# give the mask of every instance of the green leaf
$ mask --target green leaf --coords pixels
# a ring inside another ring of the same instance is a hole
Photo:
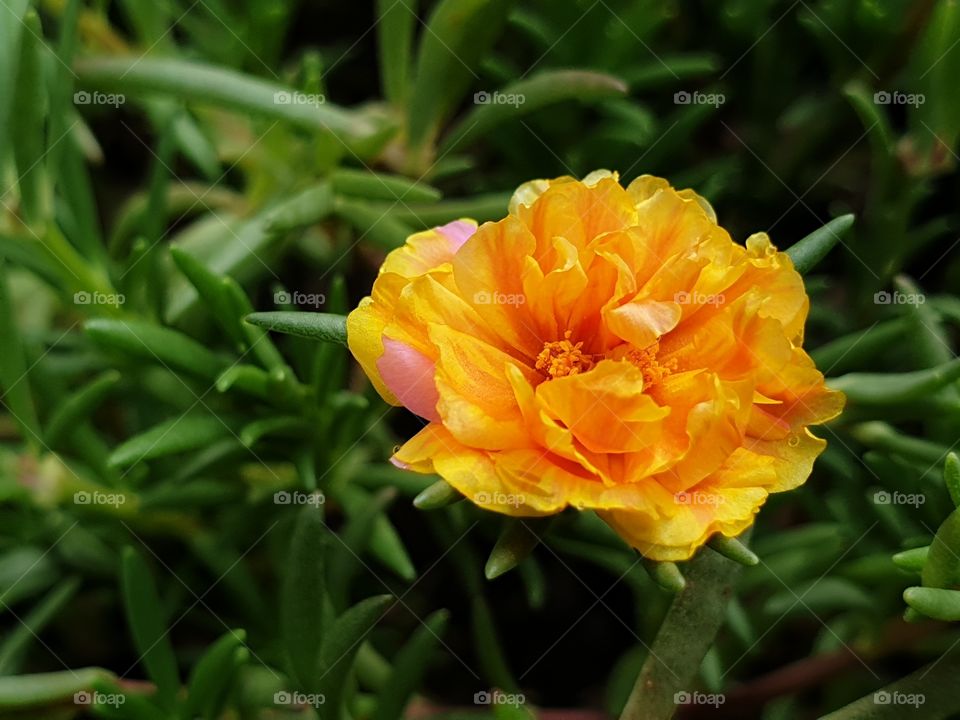
[[[310,131],[329,131],[350,147],[385,132],[385,128],[359,112],[346,110],[328,102],[293,102],[295,90],[228,69],[203,63],[178,59],[131,56],[127,57],[94,57],[78,60],[74,66],[80,84],[88,88],[122,93],[132,96],[170,95],[184,101],[221,106],[245,115],[254,115],[285,122]]]
[[[829,386],[846,394],[848,401],[852,404],[872,407],[902,404],[932,395],[960,378],[960,358],[931,368],[907,373],[852,373],[829,380]]]
[[[266,368],[275,373],[279,373],[282,378],[291,388],[295,385],[293,372],[286,363],[282,355],[265,330],[245,322],[240,322],[240,329],[250,350]],[[253,308],[247,295],[236,281],[228,276],[221,279],[230,307],[231,314],[238,319],[244,318],[253,312]]]
[[[877,323],[867,328],[833,340],[815,349],[810,353],[817,367],[824,369],[825,374],[834,374],[850,368],[860,367],[871,360],[888,347],[901,340],[908,330],[908,321],[902,317],[893,320]]]
[[[262,312],[250,314],[244,319],[247,323],[273,331],[328,342],[337,342],[346,345],[346,317],[342,315],[323,313],[280,311]]]
[[[472,606],[472,633],[477,655],[483,670],[483,677],[496,687],[509,693],[517,693],[519,689],[511,671],[491,612],[488,604],[482,595],[473,597]]]
[[[390,212],[391,208],[383,209],[371,203],[355,201],[339,197],[335,205],[335,211],[337,215],[349,223],[360,235],[359,240],[368,240],[377,246],[387,250],[392,250],[403,245],[408,237],[413,233],[413,229],[400,220]],[[399,203],[393,203],[394,208]]]
[[[22,34],[16,91],[13,100],[16,111],[12,118],[13,134],[13,151],[16,163],[22,213],[29,224],[39,228],[48,219],[51,207],[49,188],[46,181],[44,158],[45,154],[45,118],[48,108],[47,101],[47,89],[44,82],[42,62],[42,30],[38,15],[34,10],[29,10],[22,20],[28,31]]]
[[[550,521],[537,521],[529,519],[511,519],[504,520],[500,535],[485,564],[485,575],[488,580],[492,580],[513,569],[533,551],[550,525]]]
[[[845,233],[854,225],[855,215],[847,214],[834,219],[796,243],[786,250],[796,269],[801,275],[805,274],[827,255],[836,243],[840,241],[840,236]]]
[[[188,684],[187,698],[183,706],[182,715],[183,720],[193,720],[198,717],[207,720],[214,720],[221,715],[228,691],[236,675],[238,667],[236,660],[246,640],[245,630],[231,630],[222,636],[205,652],[192,671]]]
[[[411,581],[416,577],[416,571],[402,540],[386,514],[380,513],[374,521],[368,546],[372,555],[404,580]],[[336,498],[344,507],[350,517],[357,516],[370,501],[370,495],[361,489],[350,484],[336,490]]]
[[[352,579],[361,566],[360,556],[367,549],[378,517],[382,516],[396,497],[396,491],[391,488],[385,488],[377,493],[355,514],[350,515],[344,528],[339,534],[341,540],[331,561],[329,574],[332,600],[335,608],[339,609],[346,605]]]
[[[442,122],[460,101],[463,93],[477,77],[476,70],[480,62],[498,36],[512,5],[512,0],[442,0],[434,6],[421,37],[411,98],[407,106],[407,125],[408,141],[414,167],[427,166],[422,152],[433,139]]]
[[[279,435],[287,437],[304,437],[309,434],[310,426],[306,419],[300,416],[276,416],[253,421],[241,429],[240,436],[241,442],[247,447],[253,447],[260,439],[269,435]]]
[[[960,457],[954,452],[950,452],[946,458],[943,471],[945,483],[952,501],[956,508],[960,508]]]
[[[445,610],[439,610],[430,615],[421,625],[395,657],[393,663],[393,670],[385,686],[377,695],[377,704],[372,720],[393,720],[404,717],[404,711],[415,690],[419,687],[423,678],[427,673],[431,656],[434,652],[449,618],[449,613]]]
[[[727,537],[720,534],[716,534],[710,538],[708,544],[711,549],[736,562],[747,567],[756,565],[760,562],[758,556],[754,553],[744,544],[736,538]]]
[[[845,579],[827,576],[770,596],[764,605],[764,612],[773,617],[778,617],[791,613],[827,613],[853,609],[868,610],[875,607],[875,599],[857,585]]]
[[[516,96],[518,103],[489,102],[476,105],[450,132],[441,144],[440,152],[445,153],[455,148],[462,150],[464,145],[487,133],[499,124],[513,120],[525,114],[555,103],[571,100],[587,103],[625,95],[629,89],[623,81],[610,75],[591,71],[575,70],[548,70],[510,84],[497,92],[504,96]]]
[[[862,123],[869,134],[875,158],[881,162],[878,171],[883,171],[885,167],[895,156],[896,143],[888,120],[881,108],[874,100],[872,91],[862,83],[858,81],[849,82],[844,88],[843,92],[859,116]]]
[[[30,546],[13,548],[0,556],[0,613],[8,609],[24,598],[37,594],[54,583],[58,577],[58,573],[51,557],[45,552]]]
[[[909,587],[903,593],[903,599],[908,605],[924,615],[934,619],[949,622],[960,621],[960,591],[956,590],[924,587]]]
[[[676,55],[660,54],[656,59],[652,60],[626,72],[624,78],[629,85],[632,92],[664,84],[675,84],[681,80],[712,74],[721,69],[722,65],[721,61],[718,57],[708,54],[690,54]]]
[[[99,344],[135,358],[162,365],[181,372],[198,376],[213,381],[225,368],[227,363],[200,343],[177,331],[144,321],[104,319],[88,320],[84,327],[88,335]]]
[[[925,28],[911,55],[911,80],[926,100],[907,116],[911,126],[911,134],[923,154],[929,154],[932,167],[923,167],[925,171],[938,170],[933,159],[939,153],[946,159],[946,152],[951,152],[960,137],[960,103],[957,103],[954,91],[956,78],[960,69],[960,55],[953,53],[960,28],[960,9],[955,2],[935,3],[931,8]]]
[[[176,265],[194,287],[207,308],[240,351],[245,347],[246,339],[241,329],[242,318],[233,314],[233,305],[222,282],[222,277],[209,270],[205,264],[188,252],[177,246],[170,247],[170,253]]]
[[[511,193],[476,194],[470,198],[446,200],[430,204],[418,203],[407,203],[390,205],[369,203],[366,210],[374,212],[373,221],[385,212],[388,216],[417,229],[426,229],[464,218],[471,218],[479,222],[490,220],[500,220],[506,216]]]
[[[26,709],[72,702],[75,693],[91,689],[97,681],[113,679],[113,674],[102,668],[81,668],[54,673],[32,674],[0,678],[0,712],[22,711]]]
[[[325,564],[327,533],[321,510],[308,505],[301,509],[297,517],[282,578],[281,597],[280,629],[287,658],[293,675],[301,687],[312,687],[321,640],[325,637],[323,612],[326,601]]]
[[[333,190],[336,185],[329,182],[324,182],[301,191],[273,208],[267,215],[265,229],[268,234],[281,234],[288,233],[294,230],[316,224],[328,216],[334,210],[334,197]]]
[[[275,400],[271,376],[261,368],[251,365],[240,364],[232,366],[223,372],[216,380],[216,387],[219,392],[223,393],[235,388],[268,402]]]
[[[339,717],[340,710],[346,679],[354,663],[355,658],[366,636],[383,616],[394,599],[392,595],[382,595],[365,599],[352,607],[335,620],[324,637],[319,652],[315,675],[311,677],[309,687],[314,688],[325,696],[325,707],[332,717]]]
[[[686,585],[686,580],[677,565],[673,562],[659,561],[652,561],[645,558],[642,563],[650,576],[661,588],[675,594],[679,593],[685,589]]]
[[[203,448],[217,441],[233,435],[228,425],[218,416],[196,414],[172,418],[156,425],[124,442],[113,451],[109,458],[109,464],[114,467],[126,467],[144,461]]]
[[[915,548],[897,553],[892,556],[892,561],[901,569],[912,572],[921,572],[926,561],[930,549],[928,545],[923,547]]]
[[[88,417],[114,389],[121,379],[121,374],[115,370],[108,370],[61,401],[52,411],[46,428],[45,443],[52,448],[57,448],[68,439],[77,426],[86,421]]]
[[[410,70],[414,32],[417,25],[417,0],[377,0],[377,35],[379,54],[380,75],[383,93],[387,100],[397,108],[404,108],[410,88]]]
[[[951,588],[960,587],[960,510],[954,510],[939,527],[935,535],[922,570],[922,582],[925,587],[940,588]]]
[[[949,448],[938,443],[901,434],[888,424],[877,421],[871,421],[858,424],[850,428],[850,434],[858,441],[869,447],[884,450],[896,454],[934,464],[941,462],[948,452]]]
[[[421,181],[416,181],[397,175],[390,175],[348,168],[338,168],[331,173],[330,178],[334,193],[365,199],[375,199],[399,202],[434,202],[442,198],[442,193],[435,188]],[[402,4],[402,0],[397,0],[396,5]]]
[[[439,480],[425,489],[416,496],[413,501],[414,506],[421,510],[431,510],[441,508],[464,499],[460,492],[443,480]]]
[[[121,577],[124,606],[129,627],[133,636],[135,648],[140,656],[139,661],[144,667],[149,677],[157,686],[157,695],[161,705],[168,709],[172,708],[180,683],[176,659],[168,634],[167,620],[163,615],[162,607],[154,581],[142,557],[130,546],[123,551]]]
[[[12,148],[12,138],[10,130],[12,113],[15,107],[14,103],[8,100],[14,96],[17,80],[17,73],[21,44],[21,39],[24,34],[25,26],[22,20],[30,5],[29,0],[10,0],[4,4],[4,18],[0,25],[0,97],[5,99],[0,105],[0,167],[5,167],[8,148]]]
[[[6,636],[0,646],[0,675],[9,675],[15,673],[20,669],[24,655],[30,645],[49,622],[63,609],[76,593],[80,584],[79,578],[71,578],[62,582],[32,607],[28,614],[20,619],[19,623]]]
[[[20,335],[15,320],[15,310],[13,306],[4,262],[0,259],[0,349],[0,388],[3,392],[2,399],[8,410],[22,430],[23,436],[30,446],[35,446],[40,436],[36,410],[30,387],[30,379]]]

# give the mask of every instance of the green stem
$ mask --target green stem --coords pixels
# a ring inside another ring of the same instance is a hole
[[[937,720],[953,716],[960,711],[960,651],[955,650],[911,674],[834,712],[824,716],[820,720],[899,720],[904,717],[913,716],[922,717],[926,720]]]
[[[674,599],[655,639],[621,716],[620,720],[667,720],[673,716],[678,707],[675,701],[676,693],[686,691],[692,684],[704,657],[714,641],[715,636],[724,619],[724,608],[732,593],[732,586],[743,567],[707,548],[703,548],[695,558],[683,567],[686,586]]]

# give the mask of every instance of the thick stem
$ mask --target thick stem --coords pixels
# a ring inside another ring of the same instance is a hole
[[[660,628],[624,709],[620,720],[666,720],[672,717],[678,708],[675,696],[691,686],[705,655],[712,644],[724,617],[724,608],[732,592],[732,586],[739,574],[741,566],[708,548],[703,548],[695,558],[682,568],[687,585],[674,599]]]
[[[824,716],[820,720],[900,720],[906,717],[921,717],[925,720],[939,720],[949,717],[955,717],[960,708],[960,651],[954,649],[936,661],[834,712]]]

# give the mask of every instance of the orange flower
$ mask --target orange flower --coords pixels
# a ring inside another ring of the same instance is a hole
[[[825,444],[806,428],[837,416],[845,398],[825,388],[823,377],[801,347],[808,302],[800,275],[762,232],[748,238],[744,247],[734,243],[706,201],[689,190],[676,191],[664,180],[644,175],[623,189],[614,173],[598,171],[579,182],[567,177],[526,183],[515,192],[507,218],[480,226],[465,220],[414,235],[387,257],[371,293],[348,318],[349,347],[381,395],[390,403],[405,406],[429,423],[398,451],[392,461],[415,472],[438,474],[477,505],[514,516],[553,515],[569,506],[594,510],[640,553],[657,560],[684,560],[716,532],[732,538],[745,530],[768,495],[802,485]]]

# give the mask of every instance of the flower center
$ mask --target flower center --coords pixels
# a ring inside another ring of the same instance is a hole
[[[677,359],[672,359],[662,364],[656,359],[659,351],[659,340],[651,344],[642,349],[634,348],[627,352],[626,358],[641,370],[643,375],[644,385],[646,387],[659,383],[665,377],[673,373],[677,368]]]
[[[543,349],[537,357],[535,365],[536,369],[548,375],[552,378],[578,374],[592,368],[594,364],[593,356],[582,351],[583,342],[571,343],[570,338],[572,333],[568,330],[564,335],[564,339],[545,343]]]

